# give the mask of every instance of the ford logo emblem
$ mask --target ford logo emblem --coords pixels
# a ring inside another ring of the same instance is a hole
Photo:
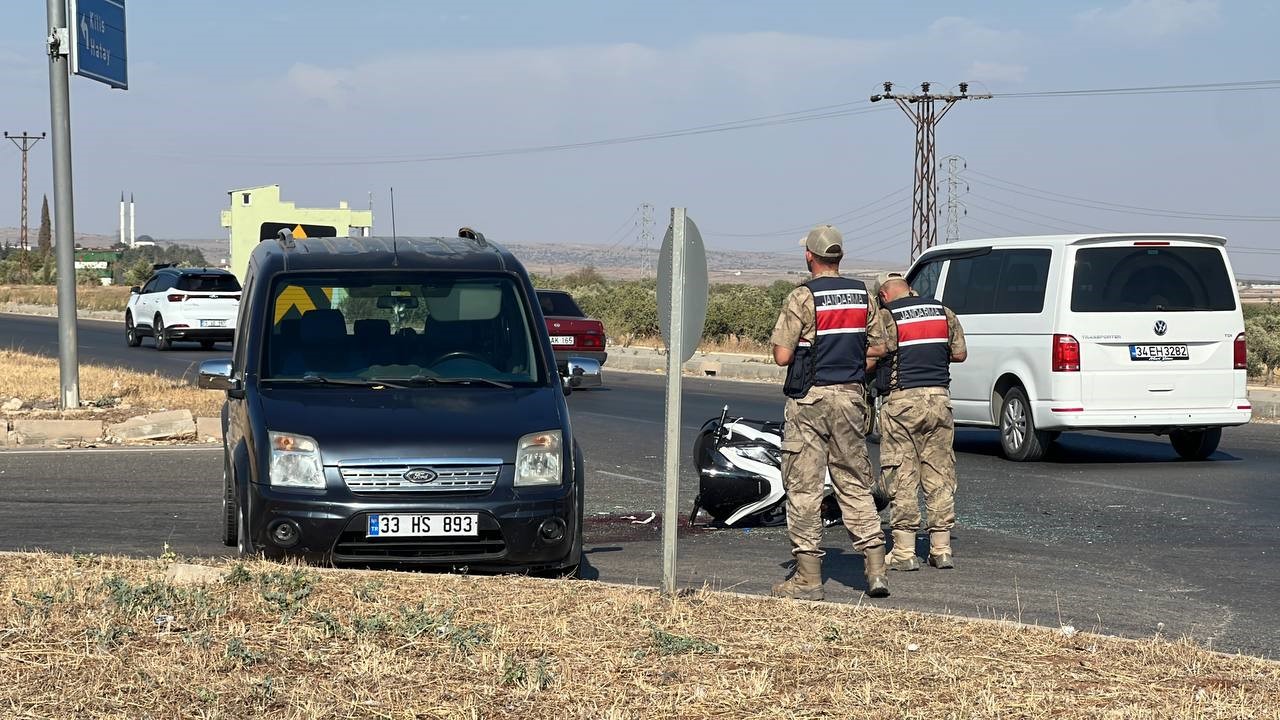
[[[433,482],[437,479],[438,475],[435,471],[428,468],[416,468],[406,471],[403,476],[404,480],[414,484],[428,484]]]
[[[1168,330],[1167,325],[1165,321],[1161,320],[1156,322],[1154,326],[1154,331],[1157,336],[1164,336]]]

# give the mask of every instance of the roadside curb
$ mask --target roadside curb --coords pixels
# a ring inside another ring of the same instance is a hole
[[[682,366],[684,374],[690,376],[747,381],[772,384],[781,384],[785,377],[785,370],[763,356],[700,352]],[[666,373],[668,357],[665,351],[656,349],[611,347],[605,368],[617,371],[658,374]]]
[[[121,422],[109,424],[101,420],[88,419],[14,418],[0,417],[0,448],[69,448],[77,446],[143,446],[176,441],[186,444],[204,444],[221,441],[222,436],[220,418],[194,417],[188,409],[135,416]]]
[[[57,317],[57,311],[56,307],[37,305],[13,303],[0,304],[0,314],[47,318]],[[123,311],[101,311],[77,309],[77,320],[91,320],[101,322],[123,322]]]

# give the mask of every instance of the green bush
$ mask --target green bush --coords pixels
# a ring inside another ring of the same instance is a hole
[[[1271,384],[1276,370],[1280,363],[1280,312],[1268,312],[1264,313],[1256,313],[1245,321],[1248,352],[1249,375],[1254,376],[1261,375],[1267,384]]]

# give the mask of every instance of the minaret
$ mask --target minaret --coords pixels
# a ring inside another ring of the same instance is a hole
[[[125,233],[126,229],[125,222],[125,204],[123,190],[121,193],[119,207],[119,230],[118,241],[122,244],[127,243],[127,237]]]
[[[129,245],[131,248],[136,247],[136,234],[134,197],[131,192],[129,206]]]

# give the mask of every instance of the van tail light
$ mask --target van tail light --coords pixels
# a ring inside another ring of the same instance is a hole
[[[1081,368],[1079,342],[1071,335],[1054,334],[1053,338],[1052,371],[1057,372],[1079,372]]]
[[[1236,336],[1234,343],[1234,369],[1239,370],[1247,370],[1248,366],[1247,359],[1247,349],[1246,334],[1242,332]]]
[[[183,294],[169,294],[166,299],[170,302],[181,302],[185,300],[187,296]]]

